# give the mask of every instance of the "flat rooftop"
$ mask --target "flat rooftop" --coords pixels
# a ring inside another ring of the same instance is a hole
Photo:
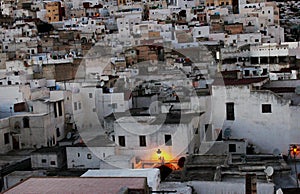
[[[7,194],[11,194],[34,193],[44,193],[67,194],[74,194],[91,193],[95,194],[99,193],[104,194],[111,194],[124,193],[124,188],[142,190],[144,190],[146,186],[146,177],[132,177],[128,178],[124,177],[112,178],[108,177],[98,178],[84,178],[76,177],[72,178],[52,177],[37,177],[35,178],[30,178],[24,181],[8,190],[3,193]]]

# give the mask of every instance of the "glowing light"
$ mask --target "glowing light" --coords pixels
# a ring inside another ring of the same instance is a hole
[[[162,153],[160,149],[159,148],[156,152],[159,160],[160,158],[161,160],[161,153]]]
[[[298,154],[297,153],[297,146],[295,145],[293,145],[292,150],[294,155]]]

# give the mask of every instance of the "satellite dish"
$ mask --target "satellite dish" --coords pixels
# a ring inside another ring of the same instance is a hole
[[[102,79],[100,82],[100,87],[103,87],[105,83],[104,82]]]
[[[279,149],[277,148],[276,147],[273,151],[273,155],[276,156],[282,155],[281,154],[281,153]]]
[[[224,132],[224,135],[225,139],[229,139],[231,136],[231,129],[230,128],[226,128]]]
[[[68,140],[71,139],[72,135],[71,132],[68,132],[66,137]]]
[[[80,89],[78,88],[72,88],[72,93],[79,93],[80,91]]]
[[[274,171],[273,167],[269,166],[263,171],[268,175],[266,176],[270,176],[269,177],[273,175]]]

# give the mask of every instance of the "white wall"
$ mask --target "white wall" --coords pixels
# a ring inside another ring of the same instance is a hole
[[[115,154],[114,147],[79,147],[73,146],[75,147],[68,147],[66,148],[67,156],[67,165],[69,169],[75,168],[77,169],[81,169],[100,168],[100,161],[104,159],[106,157]],[[88,158],[88,154],[91,154],[90,159]]]
[[[144,160],[157,160],[156,152],[159,147],[163,153],[165,160],[175,159],[181,155],[187,152],[192,153],[194,152],[194,132],[199,126],[199,117],[193,117],[190,123],[172,124],[164,124],[160,123],[156,124],[151,124],[155,119],[155,117],[123,117],[115,121],[114,125],[115,131],[115,140],[118,145],[118,136],[125,136],[125,147],[118,147],[119,154],[128,155],[132,154]],[[140,134],[146,136],[146,147],[141,147],[139,143],[139,138]],[[165,135],[171,135],[172,142],[172,146],[165,145]],[[165,115],[160,115],[161,118]]]
[[[271,57],[278,56],[288,56],[289,52],[288,46],[279,46],[275,44],[269,44],[268,43],[258,46],[251,46],[250,49],[250,54],[252,57],[269,56],[273,56]]]
[[[289,101],[283,99],[269,91],[252,91],[246,86],[221,86],[212,86],[212,115],[213,133],[217,129],[222,129],[231,128],[233,138],[247,138],[249,143],[252,143],[258,147],[261,152],[266,153],[272,153],[275,148],[279,149],[283,153],[287,153],[290,144],[295,142],[299,143],[300,133],[298,129],[300,125],[297,119],[293,120],[292,118],[299,113],[299,107],[292,107],[289,105]],[[226,120],[226,102],[234,102],[235,120],[233,121]],[[270,113],[262,113],[262,104],[271,104],[272,112]]]
[[[177,6],[183,8],[190,8],[195,7],[195,0],[177,0]]]
[[[14,108],[13,107],[13,105],[18,102],[22,102],[23,100],[23,95],[21,91],[20,93],[19,86],[15,85],[17,86],[4,86],[0,87],[0,108],[1,112],[0,113],[0,118],[6,117],[11,115],[10,111],[12,111],[13,114],[13,109],[11,110],[10,107]]]
[[[237,193],[241,194],[245,194],[245,183],[240,183],[220,182],[209,182],[191,181],[190,183],[193,187],[197,193],[201,193],[212,194],[217,193],[228,194]],[[262,183],[257,183],[257,194],[267,194],[274,193],[274,184]]]
[[[35,154],[31,154],[31,164],[32,168],[36,169],[41,168],[47,169],[48,168],[59,168],[61,167],[61,163],[59,163],[60,160],[57,154],[55,153],[47,153],[43,154],[37,153],[33,153]],[[46,162],[44,163],[42,163],[42,159],[46,159]],[[55,163],[55,165],[51,165],[51,161],[54,161]]]
[[[170,17],[170,10],[168,9],[150,9],[149,12],[149,19],[152,20],[166,20],[169,15]]]
[[[124,98],[124,93],[102,93],[102,91],[98,90],[100,91],[96,93],[96,102],[97,114],[99,115],[100,119],[102,119],[112,113],[117,112],[125,112],[129,106],[128,105],[128,101],[125,101]]]
[[[209,26],[202,26],[198,27],[194,27],[193,30],[193,31],[192,33],[194,38],[203,37],[208,37],[209,35]]]

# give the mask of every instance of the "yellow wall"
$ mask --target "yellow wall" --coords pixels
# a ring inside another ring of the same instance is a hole
[[[232,0],[206,0],[206,5],[209,6],[215,6],[228,5],[232,5]]]
[[[60,14],[59,16],[60,10],[60,3],[58,2],[50,2],[46,4],[47,15],[46,13],[46,15],[48,22],[56,22],[60,21]]]

